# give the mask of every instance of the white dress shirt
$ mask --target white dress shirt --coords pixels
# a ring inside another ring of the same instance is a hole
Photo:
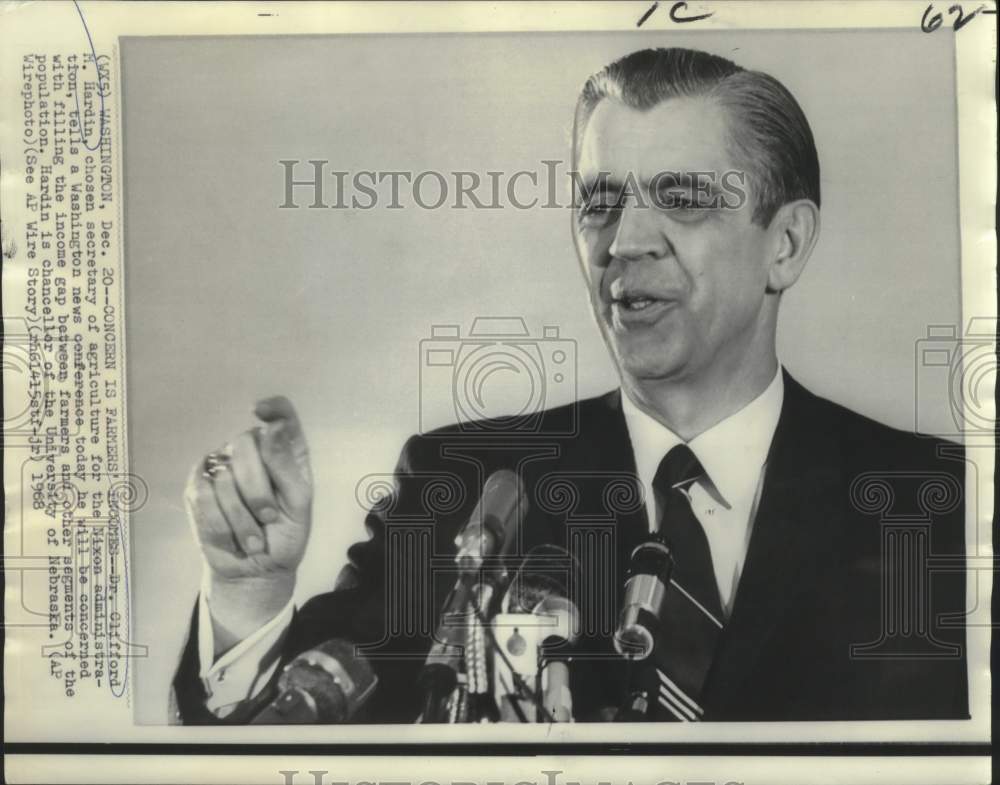
[[[198,645],[200,676],[206,692],[206,707],[220,718],[225,717],[235,709],[240,702],[256,695],[268,682],[279,663],[279,642],[292,621],[294,606],[293,599],[272,619],[255,632],[226,652],[214,663],[214,636],[210,613],[211,599],[208,579],[203,577],[198,610]],[[207,577],[207,565],[203,573]]]
[[[686,492],[695,516],[706,533],[723,608],[727,616],[731,613],[736,590],[748,548],[750,535],[762,488],[767,456],[779,417],[783,400],[783,379],[780,366],[775,377],[762,393],[741,409],[692,439],[688,444],[706,472]],[[637,474],[645,492],[650,531],[657,531],[660,511],[656,509],[653,481],[660,463],[669,450],[684,441],[668,428],[638,407],[623,390],[622,404],[635,458]]]
[[[784,400],[781,366],[766,390],[740,410],[691,440],[689,446],[707,472],[687,490],[694,514],[706,532],[725,614],[730,614],[763,484],[766,459]],[[210,611],[211,601],[208,582],[204,581],[199,599],[198,630],[200,674],[207,695],[206,708],[223,718],[240,702],[254,696],[267,684],[278,664],[278,644],[292,620],[293,604],[291,600],[273,619],[213,662],[214,643]],[[671,448],[684,441],[636,405],[623,390],[622,403],[638,474],[646,494],[650,531],[656,531],[660,512],[654,509],[652,483],[661,460]]]

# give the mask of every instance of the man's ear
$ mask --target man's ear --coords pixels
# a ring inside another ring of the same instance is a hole
[[[778,210],[771,222],[769,229],[777,244],[776,252],[768,271],[768,283],[767,290],[772,293],[781,292],[793,285],[801,274],[818,239],[820,224],[819,209],[813,201],[808,199],[801,199],[796,201],[787,203]]]

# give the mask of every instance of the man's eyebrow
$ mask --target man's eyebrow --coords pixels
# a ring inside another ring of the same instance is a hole
[[[654,188],[658,191],[669,189],[683,189],[687,190],[704,189],[706,185],[710,194],[720,193],[719,179],[715,172],[698,171],[688,172],[665,171],[657,174],[647,180],[642,181],[643,186],[647,188]]]
[[[588,198],[598,194],[617,193],[622,191],[624,187],[624,183],[616,178],[605,173],[598,174],[584,178],[580,185],[583,197]]]
[[[647,178],[628,178],[624,181],[607,173],[600,173],[583,178],[579,183],[583,197],[589,199],[597,195],[611,194],[620,194],[625,188],[627,182],[631,182],[634,188],[637,182],[640,187],[648,191],[654,189],[659,192],[670,189],[705,190],[711,195],[721,193],[719,179],[714,172],[700,171],[684,172],[665,170]]]

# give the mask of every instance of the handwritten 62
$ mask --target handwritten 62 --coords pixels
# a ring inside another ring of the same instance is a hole
[[[957,32],[970,22],[979,14],[996,14],[996,9],[988,9],[983,4],[967,14],[960,4],[955,4],[948,7],[947,12],[954,16],[953,29]],[[943,13],[933,13],[934,9],[933,4],[929,4],[923,14],[921,21],[921,28],[923,32],[928,33],[935,32],[943,23]]]

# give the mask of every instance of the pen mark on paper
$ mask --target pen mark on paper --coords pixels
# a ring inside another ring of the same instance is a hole
[[[659,5],[658,0],[652,4],[652,5],[640,18],[636,23],[636,27],[641,27],[646,20],[655,12]]]
[[[85,148],[90,151],[97,151],[100,147],[101,141],[107,129],[105,122],[105,94],[106,90],[102,83],[101,71],[92,37],[82,11],[77,0],[73,0],[75,6],[87,37],[90,48],[95,70],[97,74],[98,95],[100,100],[100,109],[98,125],[98,142],[92,146],[88,141],[84,132],[82,120],[80,125],[81,141]],[[82,119],[78,91],[74,90],[74,97],[76,104],[77,117]]]
[[[680,24],[695,22],[707,19],[714,15],[714,12],[710,12],[691,16],[681,16],[680,12],[688,10],[688,3],[680,0],[672,5],[668,13],[670,19],[673,23]],[[635,27],[641,27],[659,7],[659,1],[656,0],[637,22]]]

